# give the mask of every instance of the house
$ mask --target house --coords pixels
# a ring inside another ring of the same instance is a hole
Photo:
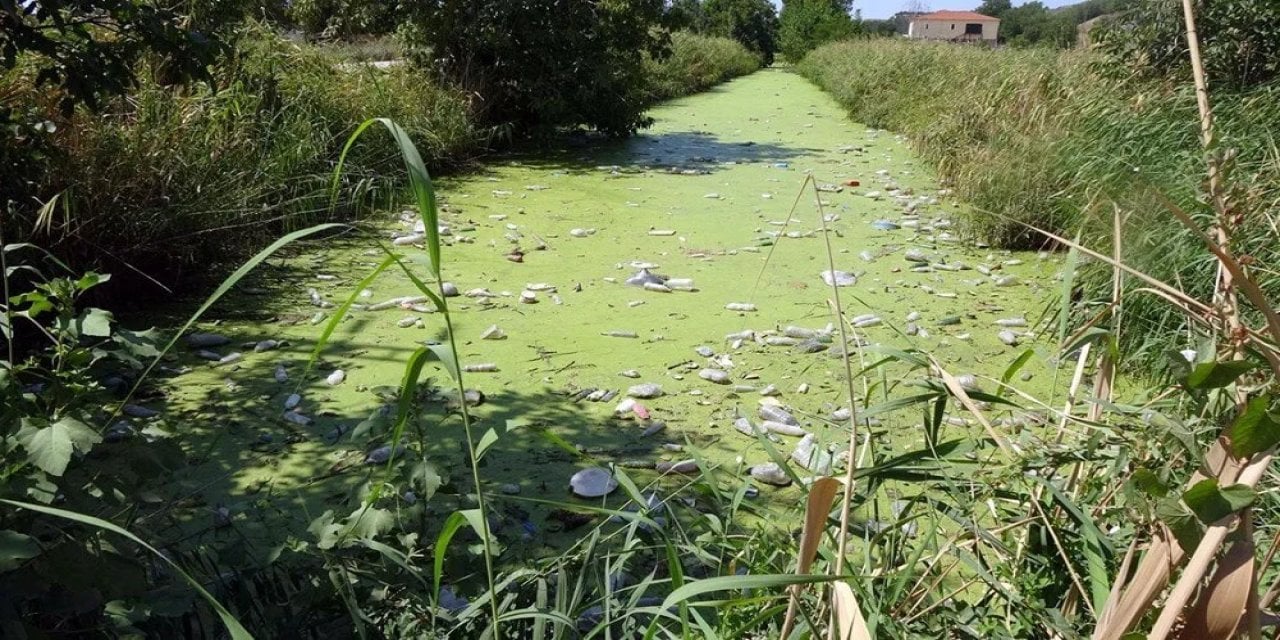
[[[911,17],[907,37],[916,39],[962,42],[985,42],[993,44],[996,42],[1000,19],[970,11],[957,11],[944,10],[924,13]]]

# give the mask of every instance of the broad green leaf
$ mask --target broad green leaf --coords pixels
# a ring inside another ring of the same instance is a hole
[[[40,548],[35,539],[28,535],[10,530],[0,530],[0,572],[9,571],[18,567],[26,560],[39,556]]]
[[[232,640],[252,640],[253,636],[196,580],[175,562],[144,541],[123,528],[101,519],[66,510],[4,499],[0,499],[4,503],[17,508],[21,508],[87,525],[125,537],[149,551],[172,568],[212,607],[228,630]]]
[[[330,509],[312,521],[308,526],[308,530],[316,539],[317,548],[324,550],[331,549],[339,542],[343,528],[340,524],[334,523],[334,512]]]
[[[43,428],[25,427],[17,434],[18,440],[27,452],[29,461],[42,471],[54,476],[61,476],[65,471],[73,454],[74,446],[68,430],[56,424],[52,424]]]
[[[1188,387],[1194,389],[1212,389],[1225,387],[1233,383],[1243,374],[1256,367],[1253,362],[1246,360],[1231,360],[1222,362],[1211,361],[1199,363],[1193,366],[1185,381]]]
[[[110,280],[110,274],[99,274],[95,272],[88,272],[83,275],[76,281],[75,285],[80,292],[84,292],[91,288]]]
[[[424,460],[414,466],[411,482],[414,487],[419,493],[419,498],[424,501],[428,501],[432,498],[443,483],[443,478],[435,464]]]
[[[65,430],[76,450],[82,453],[86,453],[95,445],[103,441],[101,436],[86,424],[69,416],[65,416],[53,424]]]
[[[1237,457],[1248,458],[1259,452],[1267,450],[1280,443],[1280,417],[1270,412],[1271,396],[1264,394],[1251,399],[1229,428],[1228,433],[1232,451]]]
[[[1209,478],[1197,483],[1183,493],[1182,500],[1203,524],[1211,524],[1251,504],[1256,496],[1254,490],[1246,485],[1238,484],[1220,488],[1217,479]]]
[[[1146,494],[1158,498],[1163,498],[1168,494],[1169,489],[1159,478],[1155,473],[1148,469],[1144,468],[1138,468],[1133,473],[1130,480],[1134,487]]]
[[[111,325],[113,321],[113,315],[108,311],[95,308],[89,308],[82,313],[78,322],[80,334],[84,336],[99,337],[110,337],[111,333]]]
[[[373,539],[382,534],[392,529],[396,523],[396,519],[393,513],[385,509],[367,506],[362,506],[348,517],[343,537],[353,537],[359,540]]]
[[[1159,502],[1156,507],[1156,513],[1159,518],[1169,529],[1180,547],[1184,550],[1191,550],[1197,547],[1204,533],[1204,527],[1192,512],[1188,510],[1182,502],[1172,497]]]

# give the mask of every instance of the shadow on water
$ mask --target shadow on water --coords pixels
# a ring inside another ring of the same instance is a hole
[[[190,367],[190,372],[153,381],[160,388],[191,387],[192,393],[152,421],[176,433],[187,462],[151,504],[138,509],[131,529],[174,554],[247,624],[267,637],[286,637],[300,614],[321,638],[350,635],[350,621],[326,583],[314,581],[322,572],[316,547],[324,532],[315,522],[330,511],[336,524],[357,513],[371,488],[384,483],[390,490],[379,504],[395,517],[383,535],[416,536],[416,546],[428,555],[416,564],[428,568],[431,548],[445,520],[456,510],[476,507],[461,418],[443,398],[454,385],[440,366],[428,365],[413,403],[415,413],[404,433],[402,457],[393,467],[365,464],[370,453],[390,442],[390,421],[383,407],[393,407],[399,378],[391,373],[334,401],[337,390],[322,379],[335,367],[398,372],[416,346],[414,342],[380,343],[360,338],[359,325],[377,312],[351,314],[351,336],[331,342],[308,380],[298,382],[312,343],[298,343],[281,350],[249,355],[232,366],[214,366],[180,347],[173,367]],[[480,471],[493,531],[505,550],[498,560],[501,569],[522,568],[559,554],[606,518],[585,507],[622,508],[628,501],[622,489],[603,500],[583,500],[569,493],[568,478],[579,469],[629,461],[684,460],[700,449],[727,460],[759,445],[727,428],[713,434],[655,410],[654,418],[668,423],[665,431],[644,436],[648,423],[634,419],[602,419],[589,400],[574,400],[572,390],[547,386],[531,393],[505,390],[490,373],[466,373],[467,387],[484,393],[484,401],[472,409],[474,435],[493,430],[501,436],[481,461]],[[452,542],[444,571],[445,583],[474,594],[483,580],[482,562],[466,550],[480,540],[465,527]],[[626,471],[643,489],[685,495],[692,477],[631,468]],[[528,377],[539,378],[573,365],[572,355],[536,347],[537,353],[518,365]],[[373,563],[366,548],[327,550],[329,562],[367,569]],[[306,426],[283,419],[285,398],[296,391],[303,397],[300,409],[314,421]],[[442,480],[433,497],[411,479],[424,473],[424,461]],[[294,380],[278,383],[272,372],[278,362],[286,362]],[[329,591],[328,608],[302,596]],[[423,341],[441,338],[434,324],[418,335]],[[620,379],[611,408],[631,381]],[[146,447],[142,437],[114,447]],[[234,340],[253,339],[228,330]],[[679,443],[688,450],[671,451]]]
[[[749,141],[726,140],[712,133],[703,131],[642,132],[630,138],[621,140],[586,137],[568,137],[555,147],[517,151],[495,158],[497,165],[510,164],[550,171],[583,172],[616,167],[618,171],[641,170],[663,170],[677,172],[713,173],[737,164],[786,163],[796,158],[819,152],[818,149]]]

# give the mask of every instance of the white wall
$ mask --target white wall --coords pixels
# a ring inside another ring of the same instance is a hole
[[[916,19],[910,22],[908,35],[912,38],[936,40],[951,40],[963,37],[967,21],[924,19]],[[999,21],[982,21],[982,30],[981,39],[993,42],[997,39]]]

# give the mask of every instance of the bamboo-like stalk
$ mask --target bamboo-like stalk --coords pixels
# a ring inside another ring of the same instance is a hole
[[[1167,637],[1209,568],[1226,537],[1235,527],[1240,518],[1240,513],[1233,513],[1209,527],[1196,549],[1166,602],[1156,623],[1148,635],[1148,640],[1162,640]],[[1257,456],[1241,473],[1238,482],[1252,488],[1258,483],[1274,457],[1268,453]]]

